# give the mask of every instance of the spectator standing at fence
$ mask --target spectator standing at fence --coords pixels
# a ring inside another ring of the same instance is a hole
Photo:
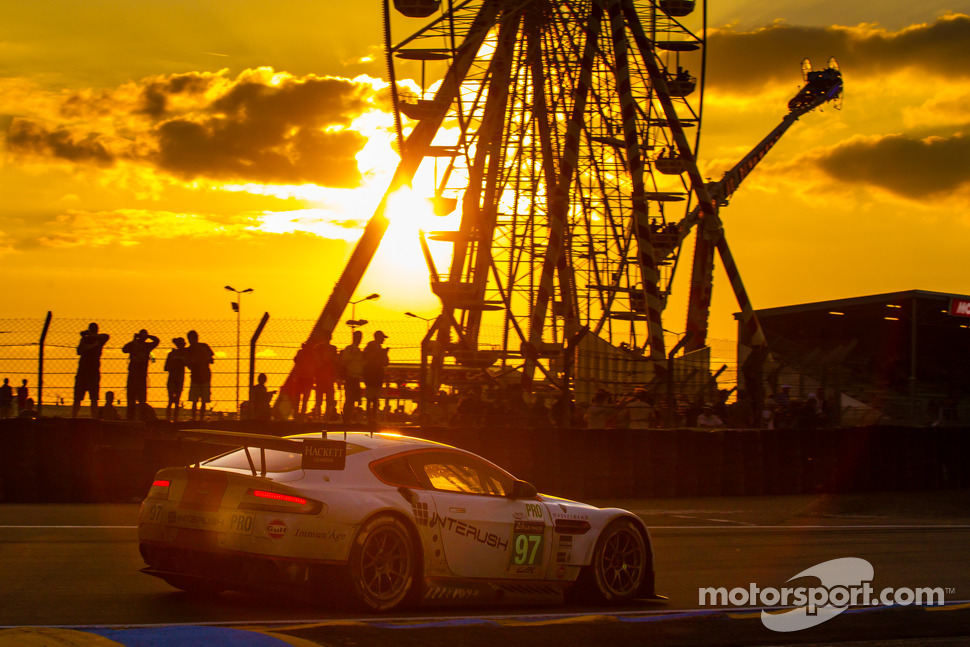
[[[382,388],[385,378],[385,370],[389,363],[389,350],[381,345],[387,337],[382,331],[375,331],[373,340],[366,345],[363,352],[363,378],[365,387],[367,422],[378,422],[380,410],[379,404]]]
[[[646,429],[652,427],[654,422],[656,413],[651,399],[645,388],[635,388],[632,399],[623,404],[627,419],[627,427],[633,429]]]
[[[610,393],[606,390],[600,387],[594,395],[586,414],[587,423],[587,427],[593,429],[603,429],[607,428],[607,420],[612,412],[612,407],[610,401]]]
[[[192,419],[204,419],[206,406],[211,400],[211,370],[210,365],[214,360],[214,353],[209,345],[199,341],[198,333],[194,330],[189,330],[186,336],[188,341],[187,354],[187,367],[190,372],[189,398],[192,404]]]
[[[344,376],[345,401],[343,414],[345,422],[349,423],[354,421],[354,413],[361,400],[361,388],[360,384],[363,377],[363,352],[360,346],[363,334],[360,330],[354,330],[352,334],[352,343],[345,347],[340,354],[340,361]]]
[[[786,409],[790,406],[791,402],[791,386],[786,384],[781,386],[781,392],[776,395],[775,398],[778,405]]]
[[[116,407],[114,405],[114,399],[115,395],[113,391],[106,391],[105,396],[105,403],[99,410],[98,418],[102,420],[119,420],[120,417]]]
[[[100,333],[98,324],[92,322],[87,329],[80,333],[81,339],[75,350],[79,358],[75,382],[72,410],[72,417],[77,418],[81,403],[86,395],[90,397],[92,417],[97,417],[100,381],[100,361],[103,349],[110,337],[108,334]]]
[[[267,381],[267,377],[265,373],[260,373],[257,378],[257,384],[252,387],[252,394],[253,418],[257,420],[266,421],[271,420],[271,400],[276,391],[269,391],[266,385]]]
[[[324,332],[322,341],[316,345],[315,401],[313,414],[318,416],[322,414],[324,422],[329,421],[336,409],[334,384],[337,375],[338,353],[337,348],[331,342],[331,333]],[[324,400],[326,401],[326,409],[322,409]]]
[[[550,426],[550,421],[549,410],[544,403],[542,397],[535,397],[533,403],[529,409],[528,415],[532,426],[536,428],[546,428]]]
[[[9,383],[9,378],[5,378],[1,387],[0,385],[0,418],[6,419],[10,417],[12,412],[13,396],[13,389]]]
[[[313,390],[316,371],[316,359],[314,347],[307,343],[303,343],[295,355],[291,387],[291,403],[293,407],[295,420],[302,420],[306,413],[310,394]]]
[[[34,408],[34,402],[33,398],[28,397],[25,402],[23,407],[18,413],[18,418],[32,419],[36,419],[38,416],[37,412]]]
[[[141,329],[134,335],[132,340],[123,346],[122,351],[129,355],[129,359],[127,383],[127,397],[126,418],[130,420],[140,419],[140,412],[143,405],[147,404],[147,374],[152,352],[158,345],[160,341],[158,337],[148,333],[146,329]]]
[[[181,396],[184,388],[184,379],[188,358],[185,339],[178,336],[171,341],[176,347],[168,352],[163,369],[168,373],[167,385],[168,401],[166,408],[166,420],[178,422]]]
[[[703,405],[701,412],[698,416],[696,422],[697,427],[710,429],[723,427],[724,425],[723,421],[716,413],[713,407],[709,405]]]
[[[16,393],[17,406],[18,414],[27,407],[27,401],[29,398],[28,379],[22,379],[22,384],[17,388]]]

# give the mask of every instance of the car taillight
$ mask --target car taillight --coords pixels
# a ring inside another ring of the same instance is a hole
[[[244,498],[238,505],[239,509],[275,512],[285,512],[297,514],[317,514],[324,510],[325,506],[322,502],[309,498],[275,491],[249,488]]]
[[[557,519],[555,522],[555,531],[560,534],[575,535],[579,535],[584,534],[589,531],[591,527],[588,521],[582,520],[577,520]]]
[[[263,498],[293,503],[297,503],[300,505],[304,505],[308,502],[306,498],[269,491],[259,490],[252,490],[252,495],[258,498]]]
[[[148,495],[149,498],[158,498],[167,499],[170,489],[171,481],[166,479],[155,479],[153,482]]]

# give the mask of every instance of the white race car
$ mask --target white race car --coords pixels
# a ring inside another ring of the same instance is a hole
[[[536,488],[477,455],[436,442],[386,433],[306,434],[286,438],[216,431],[181,431],[180,438],[237,446],[236,450],[190,466],[159,470],[139,513],[139,545],[149,573],[180,589],[200,591],[253,590],[308,594],[346,590],[363,610],[386,611],[406,604],[559,602],[572,593],[610,604],[655,597],[653,557],[649,532],[637,515],[617,508],[605,509],[537,493]]]

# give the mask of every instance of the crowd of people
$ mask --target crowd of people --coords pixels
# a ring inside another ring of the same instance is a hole
[[[211,401],[211,365],[214,360],[214,353],[209,345],[200,341],[197,331],[189,330],[185,338],[179,337],[172,339],[173,348],[166,355],[164,370],[168,373],[166,419],[178,420],[185,384],[186,369],[189,373],[188,399],[191,404],[192,420],[204,418],[207,406]],[[78,417],[84,400],[89,399],[91,417],[110,420],[122,418],[115,404],[115,392],[106,390],[104,404],[100,406],[101,357],[110,335],[101,332],[97,323],[91,323],[87,329],[81,331],[76,350],[78,361],[73,394],[71,417]],[[148,371],[153,352],[160,344],[160,338],[141,328],[121,349],[129,358],[126,391],[125,419],[153,420],[158,416],[147,400]]]
[[[483,387],[471,385],[454,392],[443,390],[426,399],[399,383],[392,399],[385,391],[390,351],[383,345],[388,336],[378,329],[364,346],[362,330],[353,330],[351,343],[339,350],[326,332],[316,344],[304,343],[294,355],[292,373],[278,391],[269,389],[267,375],[261,372],[239,414],[256,420],[287,419],[353,423],[413,423],[435,426],[545,426],[642,429],[664,427],[718,428],[723,427],[803,428],[829,425],[829,404],[821,390],[804,398],[793,398],[789,384],[768,395],[759,416],[743,392],[728,405],[729,391],[719,389],[710,402],[682,397],[658,403],[646,388],[636,388],[619,397],[600,387],[585,404],[576,405],[571,398],[555,394],[527,394],[518,383]],[[80,335],[71,416],[78,417],[85,398],[89,401],[91,417],[109,420],[154,420],[159,417],[147,400],[148,371],[153,352],[160,346],[160,339],[142,328],[120,349],[129,357],[124,415],[118,410],[116,393],[107,390],[100,404],[101,357],[110,337],[93,322]],[[192,421],[205,418],[212,394],[212,370],[215,354],[193,329],[183,337],[173,338],[164,360],[167,397],[165,420],[179,420],[188,377],[187,412]],[[37,416],[26,378],[15,391],[7,378],[0,387],[0,418]],[[338,400],[340,386],[344,397]]]
[[[349,423],[382,421],[388,415],[389,401],[383,410],[380,405],[382,399],[390,351],[382,345],[388,336],[380,330],[373,333],[373,339],[362,348],[363,334],[361,330],[353,330],[351,343],[339,350],[331,342],[332,334],[324,332],[320,341],[314,344],[304,343],[294,356],[290,378],[283,384],[277,406],[273,406],[273,397],[278,392],[267,390],[267,375],[260,373],[252,392],[252,401],[246,405],[252,409],[252,418],[263,420],[292,417],[297,420],[311,419],[326,422],[343,421]],[[343,385],[343,409],[338,411],[337,385]],[[314,403],[310,408],[311,395]]]
[[[29,396],[28,379],[23,379],[21,385],[15,389],[10,384],[9,378],[5,378],[0,389],[0,418],[4,419],[13,417],[24,418],[35,418],[37,415],[34,409],[34,400]],[[14,413],[14,404],[16,404],[16,413]]]

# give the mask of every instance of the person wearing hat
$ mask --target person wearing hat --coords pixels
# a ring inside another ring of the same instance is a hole
[[[702,428],[717,428],[725,426],[723,422],[715,413],[713,407],[709,404],[705,403],[696,421],[696,426]]]
[[[158,337],[149,334],[146,329],[141,329],[134,336],[132,340],[123,346],[122,351],[129,355],[128,377],[127,384],[127,399],[126,418],[135,420],[137,411],[146,403],[147,395],[147,373],[151,353],[158,345],[160,341]]]
[[[373,334],[374,339],[365,346],[363,353],[363,378],[365,389],[367,420],[371,422],[376,422],[380,410],[379,403],[382,388],[385,378],[385,369],[389,363],[388,350],[381,345],[388,336],[379,330]]]

